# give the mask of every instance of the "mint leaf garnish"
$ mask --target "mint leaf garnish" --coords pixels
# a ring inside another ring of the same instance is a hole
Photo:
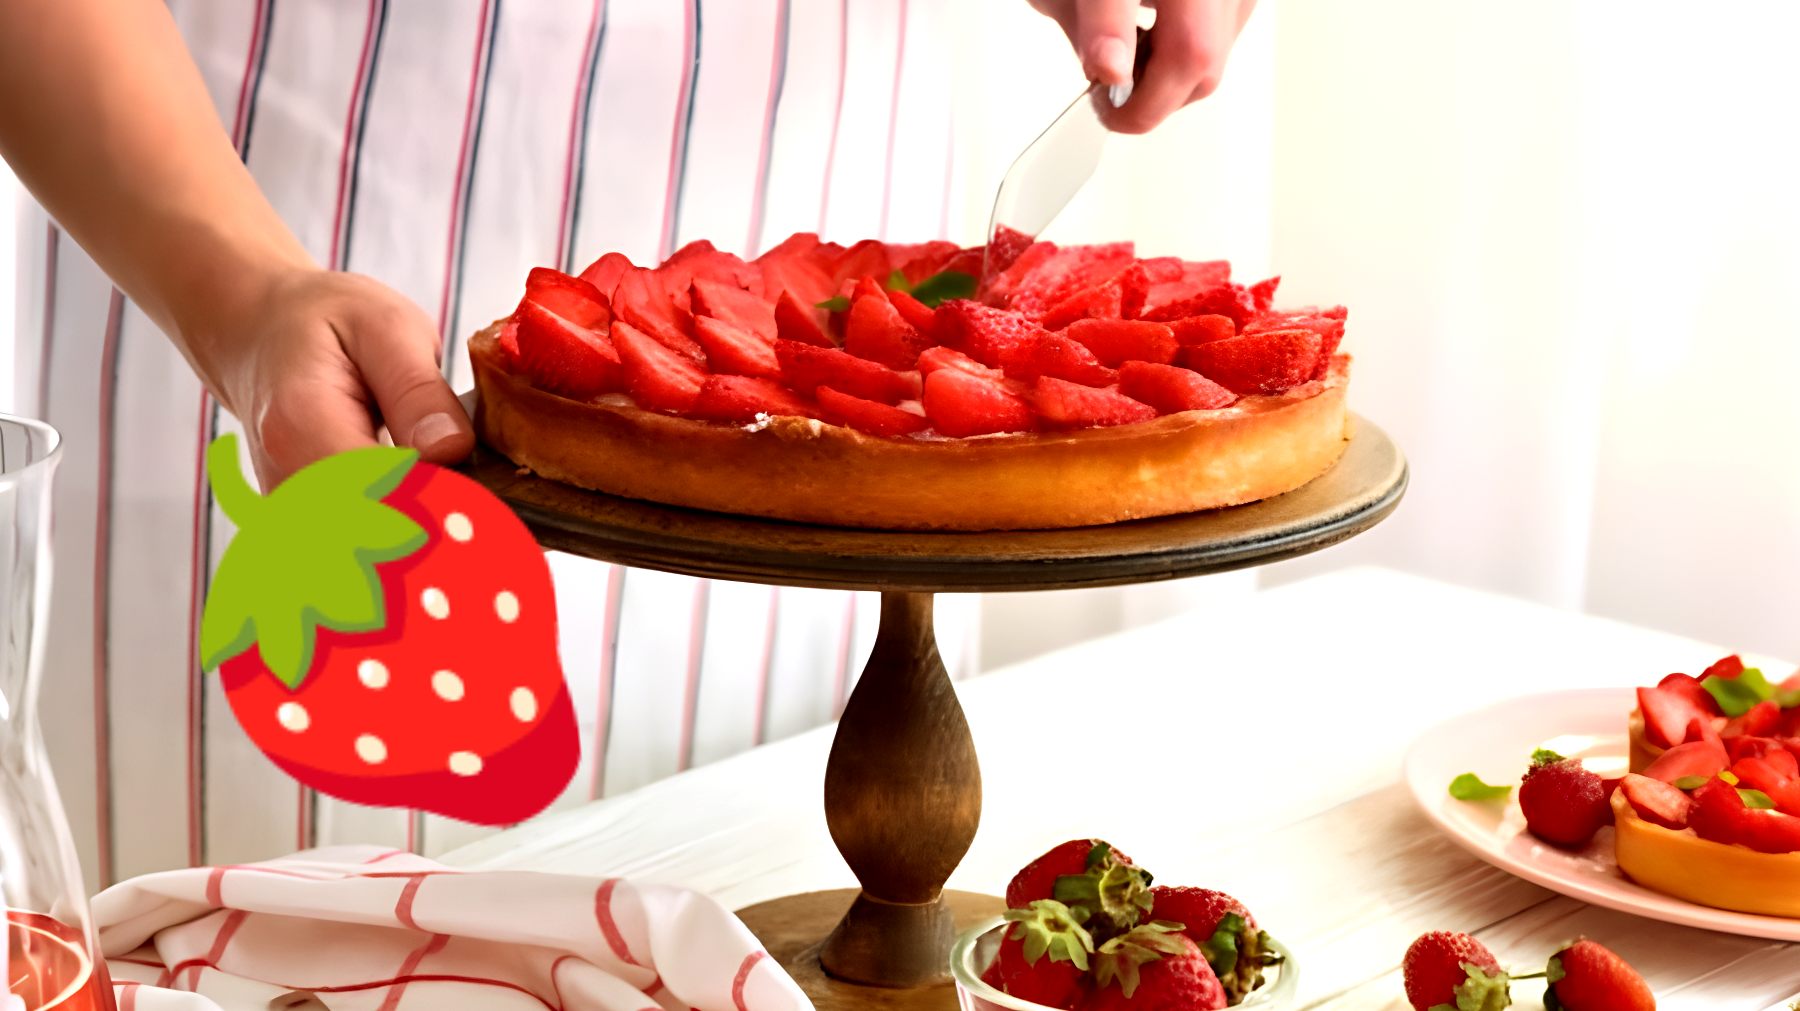
[[[1711,777],[1696,775],[1690,775],[1677,778],[1672,784],[1680,790],[1689,791],[1696,789],[1705,784]]]
[[[1705,677],[1700,683],[1713,697],[1727,716],[1736,718],[1761,702],[1776,697],[1776,688],[1769,684],[1758,668],[1747,668],[1736,678],[1728,679],[1713,675]]]
[[[1771,810],[1775,808],[1773,800],[1766,794],[1758,790],[1738,787],[1737,792],[1747,808],[1761,810]]]
[[[1512,788],[1510,785],[1488,785],[1475,774],[1471,772],[1459,775],[1452,780],[1449,786],[1449,793],[1455,799],[1466,801],[1477,801],[1500,800],[1508,797]]]
[[[910,294],[919,301],[929,307],[936,308],[946,300],[973,297],[977,286],[976,278],[972,275],[958,271],[948,270],[928,277],[912,288]]]
[[[885,286],[887,290],[898,291],[909,293],[913,290],[903,271],[897,269],[890,273]]]
[[[840,295],[814,304],[816,308],[822,308],[832,312],[841,312],[848,311],[851,306],[851,301],[849,297]]]
[[[207,449],[207,469],[215,498],[238,529],[220,562],[202,619],[200,650],[203,669],[210,669],[256,645],[263,663],[289,688],[298,688],[311,666],[318,627],[350,632],[377,630],[386,625],[383,587],[374,565],[408,556],[427,542],[426,532],[409,517],[380,501],[406,478],[417,458],[416,450],[377,446],[341,453],[312,464],[282,483],[265,498],[250,488],[239,468],[235,434],[217,438]]]

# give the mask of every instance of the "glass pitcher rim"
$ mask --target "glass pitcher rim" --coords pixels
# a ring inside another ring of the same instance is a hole
[[[39,458],[14,471],[0,473],[0,486],[23,483],[36,473],[53,469],[59,461],[63,451],[63,441],[60,431],[42,420],[0,411],[0,425],[11,423],[49,436],[49,449]]]

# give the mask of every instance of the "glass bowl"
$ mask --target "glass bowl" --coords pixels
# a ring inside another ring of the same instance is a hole
[[[1007,923],[1002,917],[993,917],[978,924],[960,936],[952,949],[951,964],[961,1011],[1054,1011],[1058,1010],[1005,994],[979,979],[996,957]],[[1271,937],[1268,946],[1282,957],[1283,962],[1264,969],[1265,983],[1235,1006],[1233,1011],[1281,1011],[1292,1004],[1299,977],[1298,966],[1292,951]]]

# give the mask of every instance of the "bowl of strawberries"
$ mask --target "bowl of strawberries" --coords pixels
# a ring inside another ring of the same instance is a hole
[[[1063,842],[1022,869],[1007,886],[1007,913],[974,926],[959,938],[951,954],[961,1011],[1213,1011],[1230,1007],[1277,1009],[1291,1004],[1299,974],[1291,952],[1263,931],[1245,905],[1225,893],[1197,887],[1153,885],[1151,875],[1109,844],[1096,838]]]

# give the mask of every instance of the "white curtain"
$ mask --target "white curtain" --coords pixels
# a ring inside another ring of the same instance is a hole
[[[1243,276],[1284,275],[1281,303],[1342,302],[1351,308],[1346,348],[1358,357],[1351,405],[1392,434],[1411,459],[1414,483],[1398,513],[1370,534],[1318,555],[1261,571],[1262,584],[1369,562],[1774,655],[1800,656],[1800,454],[1800,409],[1788,388],[1800,364],[1800,316],[1789,306],[1800,271],[1800,193],[1796,189],[1800,7],[1782,3],[1555,2],[1448,4],[1423,0],[1263,0],[1233,56],[1222,90],[1148,137],[1115,139],[1099,177],[1049,233],[1064,242],[1134,238],[1146,252],[1231,257]],[[978,237],[1004,166],[1082,85],[1059,31],[1015,0],[960,3],[959,134],[966,171],[964,237]],[[1130,624],[1152,587],[1118,591],[989,602],[984,653],[990,664],[1029,655],[1081,613],[1102,631]]]

